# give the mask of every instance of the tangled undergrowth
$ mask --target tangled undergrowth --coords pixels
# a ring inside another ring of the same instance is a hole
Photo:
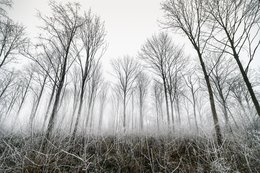
[[[42,151],[41,147],[42,135],[36,135],[32,138],[19,136],[17,135],[1,137],[0,148],[0,172],[26,172],[30,173],[47,172],[180,172],[184,173],[193,172],[217,172],[226,173],[231,172],[248,173],[252,172],[255,173],[260,171],[260,136],[259,132],[252,132],[241,135],[234,135],[226,136],[222,146],[217,147],[214,141],[205,137],[189,137],[151,136],[109,136],[103,137],[99,136],[77,137],[73,142],[69,137],[56,136],[53,141],[49,141],[47,151]]]

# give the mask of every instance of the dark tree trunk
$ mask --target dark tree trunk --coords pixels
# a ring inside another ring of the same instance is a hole
[[[126,132],[126,95],[125,93],[123,100],[123,131]]]
[[[244,69],[239,59],[239,57],[234,51],[234,57],[239,67],[239,69],[245,82],[250,95],[254,105],[257,112],[258,116],[260,116],[260,106],[255,94],[255,93],[249,80],[247,74]]]
[[[174,101],[170,92],[169,92],[169,98],[170,98],[170,106],[171,106],[171,118],[172,118],[172,125],[173,127],[176,125],[174,124],[175,123],[175,120],[174,120],[174,113],[173,113],[174,112]],[[175,129],[173,128],[173,129]]]
[[[47,109],[45,114],[44,119],[42,130],[43,131],[45,131],[45,128],[47,121],[49,113],[52,103],[53,98],[56,90],[56,82],[57,82],[55,78],[55,81],[53,85],[51,94],[48,104]]]
[[[169,108],[168,97],[167,90],[166,81],[164,77],[163,78],[163,83],[164,91],[166,106],[166,110],[167,118],[168,128],[170,128],[170,121]]]
[[[47,131],[45,137],[45,139],[43,143],[43,151],[46,151],[47,144],[48,140],[50,140],[51,135],[54,128],[55,121],[57,112],[58,112],[59,103],[62,89],[64,82],[64,80],[65,76],[64,76],[61,81],[57,89],[57,93],[56,94],[54,103],[51,115],[50,116],[49,122],[47,126]]]
[[[249,92],[254,105],[257,113],[258,115],[259,117],[260,115],[260,106],[255,94],[255,93],[249,80],[246,72],[243,67],[239,58],[239,56],[236,50],[234,41],[231,38],[226,28],[224,28],[224,30],[228,38],[229,43],[230,43],[233,54],[233,56],[236,61],[243,78]]]
[[[214,126],[216,134],[217,140],[217,142],[219,146],[222,145],[222,136],[221,131],[217,114],[216,109],[212,88],[210,83],[209,76],[207,73],[205,65],[201,54],[198,48],[197,49],[195,48],[197,51],[200,62],[204,76],[204,78],[206,82],[207,89],[208,91],[210,104],[213,118]]]
[[[72,137],[73,141],[75,139],[76,131],[77,133],[78,125],[79,121],[82,110],[83,101],[84,93],[84,84],[82,84],[80,98],[79,106],[78,111],[76,118],[76,121],[73,132]]]

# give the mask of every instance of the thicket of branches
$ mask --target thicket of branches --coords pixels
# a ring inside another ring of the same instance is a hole
[[[129,171],[155,172],[173,170],[188,172],[212,171],[231,172],[236,170],[242,172],[253,172],[260,171],[259,149],[260,145],[259,121],[260,111],[259,100],[260,96],[259,69],[250,66],[259,55],[260,35],[260,4],[258,0],[188,0],[165,0],[161,5],[164,15],[161,24],[165,31],[152,36],[145,41],[135,57],[128,55],[111,59],[112,74],[110,78],[105,78],[103,60],[107,48],[106,33],[104,22],[90,10],[84,12],[78,3],[58,3],[50,1],[51,14],[45,15],[38,13],[39,20],[42,22],[38,38],[32,41],[27,37],[25,27],[8,17],[7,9],[12,7],[12,0],[0,0],[0,133],[1,137],[0,152],[1,170],[9,171],[54,171],[59,172],[67,170],[74,171]],[[189,41],[192,50],[187,50],[189,45],[178,45],[173,34],[178,34]],[[235,154],[236,146],[240,152]]]

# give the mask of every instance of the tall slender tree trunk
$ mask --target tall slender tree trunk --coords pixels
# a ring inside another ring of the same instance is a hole
[[[172,130],[174,130],[175,124],[174,111],[175,110],[174,107],[174,101],[171,95],[172,94],[169,94],[170,102],[171,113],[172,123]]]
[[[52,103],[56,88],[56,82],[57,82],[55,78],[55,81],[53,85],[51,94],[48,104],[46,112],[44,118],[43,127],[42,125],[42,130],[44,133],[46,125],[49,113]]]
[[[92,89],[90,96],[88,104],[88,108],[86,118],[85,123],[84,127],[85,125],[84,130],[85,128],[87,132],[87,128],[88,126],[90,132],[90,128],[91,114],[91,109],[93,102],[93,92],[94,92]]]
[[[96,95],[94,93],[96,91],[93,91],[93,95],[92,103],[90,107],[90,117],[89,115],[90,119],[90,122],[89,120],[90,124],[89,126],[90,128],[90,133],[92,133],[94,128],[94,110],[96,98]]]
[[[157,103],[157,99],[155,102],[156,102],[156,111],[157,119],[156,117],[157,123],[157,131],[159,132],[160,131],[160,127],[159,123],[160,123],[159,119],[160,115],[159,110],[159,104]]]
[[[169,107],[168,99],[167,88],[165,78],[163,78],[163,83],[164,91],[166,106],[166,111],[167,117],[168,129],[169,131],[170,126],[170,122]]]
[[[197,132],[199,131],[197,119],[196,109],[194,103],[193,106],[193,115],[194,113],[195,124]]]
[[[126,95],[124,95],[123,102],[123,130],[125,134],[126,131]]]
[[[73,109],[71,117],[70,127],[69,132],[71,133],[72,132],[73,133],[74,128],[73,130],[74,119],[78,104],[78,98],[76,88],[74,88],[73,101]]]
[[[204,78],[206,82],[207,90],[208,90],[209,98],[212,114],[216,136],[218,145],[222,145],[223,141],[222,140],[222,136],[221,131],[217,114],[216,109],[212,88],[210,83],[209,76],[207,73],[205,65],[201,54],[198,48],[197,50],[196,48],[200,62],[204,76]]]
[[[140,125],[142,131],[143,129],[144,124],[143,121],[143,103],[140,103],[140,114],[139,112],[140,116]]]
[[[57,114],[60,101],[60,99],[62,91],[64,84],[66,72],[67,62],[67,57],[69,52],[69,48],[68,46],[66,53],[66,55],[65,62],[61,71],[61,77],[58,84],[57,89],[57,90],[53,106],[49,121],[48,122],[47,127],[47,131],[45,135],[45,139],[43,141],[42,148],[44,152],[46,151],[47,143],[50,138],[54,128],[54,126],[56,119]]]
[[[179,99],[177,95],[176,100],[176,106],[178,118],[179,123],[181,126],[181,121],[180,108]]]
[[[135,120],[134,116],[135,118],[134,113],[134,94],[132,94],[132,111],[131,109],[132,115],[132,131],[134,131],[134,118]]]
[[[256,111],[259,117],[260,115],[260,106],[255,94],[255,93],[249,80],[247,74],[244,69],[239,59],[239,56],[235,53],[234,52],[234,56],[237,63],[239,67],[239,69],[241,73],[245,83],[246,83],[246,85],[252,100],[255,107]]]
[[[47,146],[47,143],[51,136],[52,132],[54,128],[54,126],[56,119],[56,115],[58,111],[58,109],[61,93],[64,81],[64,78],[60,83],[60,84],[57,89],[57,93],[56,94],[54,103],[52,113],[51,113],[49,121],[47,127],[47,131],[45,137],[45,139],[43,143],[43,151],[45,151]]]
[[[76,115],[76,120],[74,128],[72,135],[72,138],[74,141],[76,133],[78,129],[78,125],[80,117],[82,110],[83,101],[84,93],[84,86],[86,85],[82,84],[80,96],[79,106],[77,116]]]
[[[142,93],[143,92],[139,91],[139,100],[140,102],[139,109],[140,123],[140,127],[142,131],[143,129],[143,102]]]
[[[192,102],[193,109],[193,113],[195,121],[195,124],[197,132],[198,132],[199,128],[198,127],[197,117],[196,108],[196,101],[193,88],[191,88],[192,96],[192,100],[193,104]]]

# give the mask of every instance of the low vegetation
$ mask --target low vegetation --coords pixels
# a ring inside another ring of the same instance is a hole
[[[253,130],[243,133],[226,136],[222,146],[218,147],[213,139],[210,139],[206,136],[193,136],[173,137],[175,135],[155,136],[114,136],[101,137],[101,136],[77,137],[75,141],[71,142],[69,137],[60,136],[56,136],[54,140],[48,142],[48,149],[45,153],[41,152],[41,145],[42,135],[36,135],[33,139],[29,137],[18,136],[2,137],[0,145],[0,164],[0,172],[30,172],[34,173],[39,172],[184,172],[217,172],[221,173],[236,172],[244,173],[253,172],[258,172],[260,169],[260,134]]]

